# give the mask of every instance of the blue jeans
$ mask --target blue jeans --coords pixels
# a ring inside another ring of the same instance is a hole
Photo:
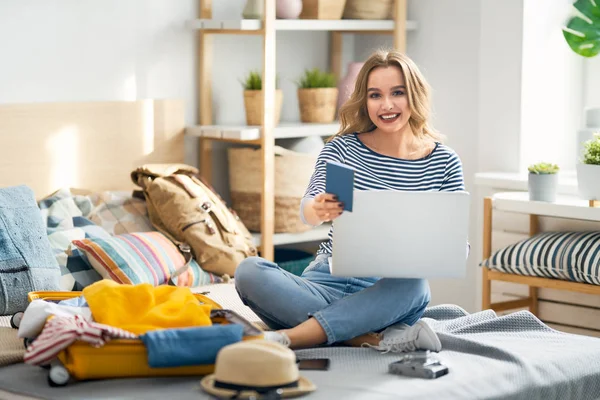
[[[337,277],[330,274],[327,254],[320,254],[305,270],[300,278],[282,269],[276,264],[259,257],[250,257],[241,262],[235,273],[235,286],[244,304],[251,308],[271,329],[288,329],[296,326],[312,317],[316,319],[326,332],[328,344],[345,341],[369,332],[377,332],[393,324],[401,322],[412,325],[419,320],[430,300],[430,289],[427,281],[423,279],[353,278]]]

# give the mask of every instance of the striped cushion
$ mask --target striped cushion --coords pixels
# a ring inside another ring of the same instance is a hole
[[[515,274],[540,277],[553,278],[570,281],[600,285],[600,231],[580,231],[576,232],[549,232],[541,233],[508,246],[497,251],[489,258],[480,264],[493,270]]]
[[[149,283],[155,286],[167,283],[172,273],[185,264],[185,259],[176,246],[159,231],[126,234],[113,236],[107,239],[93,239],[73,240],[73,244],[86,254],[88,260],[94,269],[105,279],[110,279],[123,284],[130,284]],[[179,286],[193,287],[206,284],[222,282],[222,278],[201,269],[196,261],[192,260],[187,271],[178,276],[175,283]]]

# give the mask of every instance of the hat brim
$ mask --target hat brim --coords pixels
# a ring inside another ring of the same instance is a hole
[[[218,397],[229,398],[237,394],[236,398],[243,399],[247,399],[251,396],[258,396],[257,392],[251,389],[239,392],[215,387],[214,385],[215,381],[215,375],[211,374],[204,377],[200,382],[203,389],[207,392]],[[299,376],[298,387],[286,388],[281,388],[282,392],[281,396],[285,398],[297,397],[314,391],[316,387],[313,383],[303,376]]]

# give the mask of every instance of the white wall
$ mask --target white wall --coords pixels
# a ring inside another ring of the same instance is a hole
[[[584,101],[586,107],[600,107],[600,55],[593,58],[584,60]]]
[[[479,114],[477,160],[478,171],[517,171],[519,162],[521,105],[520,97],[522,77],[521,72],[523,21],[523,0],[498,1],[494,0],[482,0],[481,5],[479,69]]]
[[[1,0],[0,8],[0,103],[133,100],[147,98],[182,98],[186,105],[186,122],[195,122],[195,33],[185,29],[184,21],[196,15],[196,0],[179,0],[175,2],[167,0],[77,0]]]
[[[520,167],[522,171],[530,164],[542,161],[557,163],[563,171],[575,169],[577,145],[576,130],[580,128],[583,115],[583,59],[571,50],[565,40],[560,28],[565,22],[572,9],[572,0],[555,0],[549,4],[546,0],[524,0],[524,16],[521,99],[521,126]]]

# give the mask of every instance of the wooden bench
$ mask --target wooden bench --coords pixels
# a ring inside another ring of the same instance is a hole
[[[493,210],[525,214],[529,214],[529,235],[533,236],[539,232],[539,217],[543,216],[600,222],[600,202],[592,200],[588,201],[572,196],[558,196],[556,202],[552,203],[529,201],[527,192],[505,192],[484,198],[483,229],[483,260],[489,258],[492,254],[492,216]],[[600,286],[563,280],[519,275],[492,270],[486,267],[482,267],[482,309],[492,309],[496,311],[503,311],[528,307],[533,314],[538,314],[538,288],[544,288],[564,290],[588,294],[600,295]],[[492,281],[502,281],[527,285],[529,289],[529,297],[522,299],[491,303],[491,285]]]

